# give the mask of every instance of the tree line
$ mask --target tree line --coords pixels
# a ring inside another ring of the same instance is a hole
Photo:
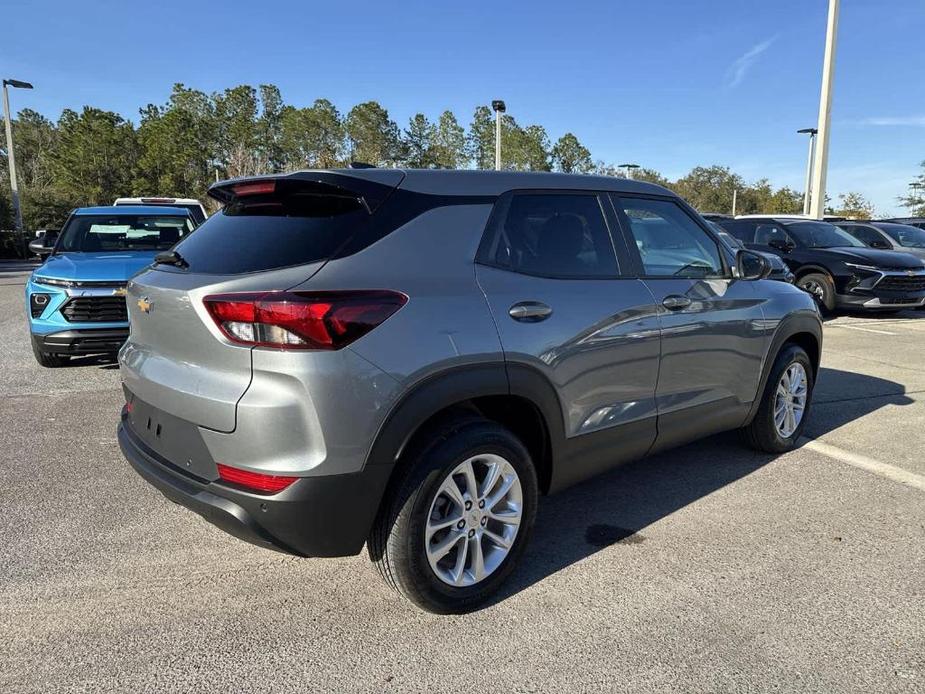
[[[275,85],[241,85],[210,94],[176,83],[166,103],[141,107],[137,125],[116,113],[86,105],[80,112],[66,108],[56,122],[31,109],[20,110],[12,125],[25,229],[59,226],[73,207],[106,204],[121,196],[167,196],[204,198],[207,187],[218,179],[311,168],[331,168],[357,161],[381,167],[452,168],[494,168],[495,117],[488,105],[477,106],[466,128],[451,110],[444,110],[434,121],[417,112],[403,128],[390,117],[388,110],[376,101],[362,102],[343,114],[327,99],[317,99],[309,107],[287,105]],[[633,177],[671,187],[701,211],[730,212],[735,189],[738,213],[794,213],[802,210],[802,193],[786,187],[776,188],[766,179],[748,182],[725,166],[699,166],[674,181],[649,168],[637,169]],[[503,168],[511,170],[622,175],[620,168],[595,159],[574,133],[566,132],[553,143],[543,125],[521,125],[509,114],[502,115]],[[0,157],[0,229],[13,228],[6,156]],[[843,207],[870,208],[857,193],[849,195]]]

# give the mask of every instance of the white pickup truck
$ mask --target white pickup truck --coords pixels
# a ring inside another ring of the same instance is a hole
[[[201,224],[208,216],[204,207],[198,199],[186,198],[153,197],[119,197],[112,203],[116,206],[141,205],[166,206],[184,208],[189,210],[191,218],[195,225]]]

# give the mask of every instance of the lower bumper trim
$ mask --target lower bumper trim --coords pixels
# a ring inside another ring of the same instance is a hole
[[[162,461],[137,438],[123,419],[116,434],[123,454],[138,474],[170,500],[188,508],[231,535],[258,546],[300,556],[329,557],[350,556],[360,552],[370,531],[392,469],[392,465],[371,465],[359,473],[302,478],[281,493],[270,496],[259,495],[229,488],[218,482],[200,481],[184,474],[168,461]]]
[[[41,351],[58,354],[71,354],[75,355],[86,354],[114,353],[118,351],[127,339],[129,334],[129,328],[119,329],[76,329],[63,331],[42,335],[34,334],[33,337]]]

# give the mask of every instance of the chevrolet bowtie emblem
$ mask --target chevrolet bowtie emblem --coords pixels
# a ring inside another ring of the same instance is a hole
[[[137,305],[142,312],[147,314],[151,312],[152,304],[147,297],[138,298]]]

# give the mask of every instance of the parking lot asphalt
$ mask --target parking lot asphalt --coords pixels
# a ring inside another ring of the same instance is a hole
[[[315,561],[291,558],[239,542],[165,499],[133,473],[119,452],[114,433],[121,401],[118,370],[105,362],[85,359],[66,369],[44,370],[32,360],[22,299],[24,272],[0,268],[0,651],[0,692],[451,691],[651,691],[922,692],[925,688],[925,332],[925,311],[880,318],[841,317],[826,323],[823,365],[803,448],[775,458],[740,447],[735,435],[723,435],[633,464],[543,501],[531,545],[499,602],[469,616],[439,617],[417,611],[388,592],[364,557]]]

